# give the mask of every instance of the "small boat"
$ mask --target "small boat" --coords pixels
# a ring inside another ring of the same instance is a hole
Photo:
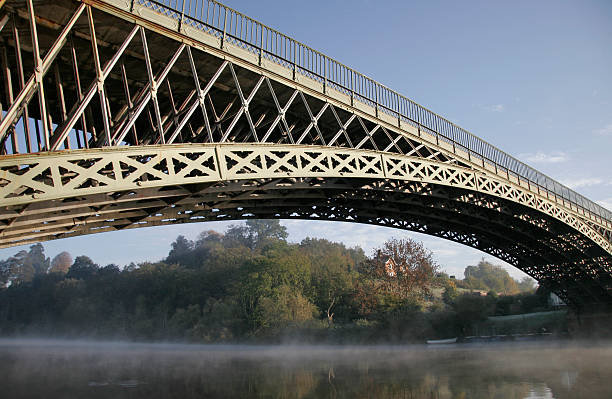
[[[457,342],[457,338],[456,337],[454,338],[445,339],[433,340],[426,340],[427,344],[452,344]]]

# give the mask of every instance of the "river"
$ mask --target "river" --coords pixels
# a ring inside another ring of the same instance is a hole
[[[309,346],[291,345],[269,346],[222,345],[145,344],[64,340],[4,339],[0,341],[0,398],[296,398],[477,398],[612,398],[612,343],[593,344],[562,342],[530,342],[526,343],[434,346]]]

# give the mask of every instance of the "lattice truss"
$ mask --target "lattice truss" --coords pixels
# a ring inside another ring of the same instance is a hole
[[[280,83],[270,78],[123,20],[98,11],[84,4],[67,2],[77,9],[71,11],[45,3],[36,4],[37,15],[53,16],[57,23],[38,19],[39,24],[29,25],[28,15],[6,6],[9,20],[2,30],[4,71],[3,88],[5,93],[3,107],[8,110],[0,131],[4,154],[109,146],[165,144],[181,143],[246,142],[307,144],[377,150],[451,162],[456,162],[438,150],[355,114]],[[29,33],[33,27],[39,30],[39,48],[32,57]],[[47,114],[43,120],[25,122],[27,117],[39,119],[41,114]],[[37,54],[45,54],[41,61],[32,63]]]
[[[395,127],[377,118],[325,98],[294,82],[290,84],[270,73],[186,40],[182,42],[74,1],[28,2],[26,11],[22,1],[7,1],[0,9],[0,31],[2,72],[0,95],[3,118],[0,127],[0,224],[0,247],[99,232],[175,223],[260,217],[341,220],[395,227],[434,235],[475,247],[517,266],[576,304],[609,301],[612,237],[608,224],[583,215],[530,189],[456,156],[437,143]]]
[[[574,279],[588,286],[588,298],[604,295],[611,283],[610,244],[580,219],[555,204],[520,187],[473,170],[443,162],[371,151],[309,146],[229,143],[204,145],[170,145],[155,147],[126,147],[114,150],[98,149],[62,153],[54,156],[24,155],[0,160],[0,223],[0,245],[6,246],[100,232],[176,223],[261,217],[272,218],[301,218],[358,222],[407,229],[441,237],[480,249],[512,264],[552,286],[565,297],[576,297],[576,292],[563,293]]]
[[[222,53],[203,52],[187,42],[182,43],[81,3],[68,0],[59,0],[52,3],[27,1],[27,13],[22,0],[6,2],[0,11],[0,39],[2,43],[2,99],[0,106],[6,113],[0,124],[0,151],[5,154],[31,153],[40,151],[158,144],[191,143],[257,142],[299,144],[375,150],[441,161],[478,169],[479,163],[461,160],[429,139],[422,138],[419,126],[416,135],[389,126],[378,119],[320,98],[299,85],[288,86],[287,82],[274,80],[264,73],[265,69],[249,69],[245,62],[238,65],[219,57]],[[608,241],[612,241],[612,224],[587,214],[577,214]]]

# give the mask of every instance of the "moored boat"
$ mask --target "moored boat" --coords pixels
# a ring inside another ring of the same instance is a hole
[[[457,342],[457,338],[456,337],[454,338],[445,339],[433,340],[426,340],[427,344],[452,344]]]

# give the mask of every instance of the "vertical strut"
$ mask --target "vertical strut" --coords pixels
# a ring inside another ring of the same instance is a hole
[[[136,26],[125,40],[117,52],[106,64],[104,70],[98,71],[98,79],[92,84],[78,104],[75,110],[71,112],[70,116],[67,120],[61,127],[52,146],[52,150],[56,150],[60,144],[73,128],[78,118],[82,116],[83,112],[87,112],[87,116],[91,123],[92,117],[91,110],[88,106],[97,91],[99,92],[102,88],[102,94],[105,94],[103,83],[106,78],[138,30]],[[107,117],[105,127],[108,127],[108,133],[110,130],[110,107],[105,95],[101,97],[101,108]],[[92,122],[92,135],[97,138],[94,124]],[[107,138],[108,145],[112,145],[112,138]],[[73,64],[76,64],[74,55],[73,51]]]
[[[123,85],[124,93],[128,106],[128,115],[131,119],[133,116],[133,109],[134,105],[132,101],[128,83],[126,70],[123,60],[120,65],[121,71],[121,76]],[[136,129],[134,125],[132,125],[132,129],[134,145],[138,145],[138,139]]]
[[[0,32],[1,32],[8,21],[9,19],[9,15],[7,14],[0,19]],[[4,2],[3,0],[0,0],[0,8],[1,8]]]
[[[21,46],[20,42],[19,33],[16,26],[15,18],[13,18],[13,37],[15,44],[15,53],[17,65],[17,69],[19,81],[19,86],[20,90],[23,90],[25,86],[25,80],[23,66],[23,62],[21,52]],[[23,124],[25,139],[26,149],[27,153],[32,153],[32,148],[30,134],[28,105],[29,104],[25,103],[23,113]]]
[[[171,136],[170,142],[177,136],[188,121],[191,116],[196,109],[200,102],[195,102],[184,115],[183,118]],[[219,68],[207,83],[201,93],[206,97],[218,78],[229,63],[226,59]],[[214,107],[211,107],[211,108],[214,115]]]
[[[38,39],[33,4],[33,0],[27,0],[31,34],[34,57],[35,73],[35,78],[38,88],[38,94],[40,114],[40,118],[42,122],[42,126],[43,130],[45,147],[48,150],[50,146],[50,133],[49,120],[46,105],[43,80],[43,62],[40,56],[40,51],[38,43]]]
[[[133,115],[125,125],[121,127],[114,138],[115,142],[121,142],[124,138],[128,130],[132,128],[136,120],[147,105],[151,98],[151,94],[150,87],[144,87],[146,92],[140,99],[133,114]],[[171,59],[166,65],[161,73],[157,77],[156,81],[159,83],[163,82],[186,46],[183,42],[179,47]]]
[[[197,71],[190,47],[188,47],[187,50],[192,72],[198,96],[198,101],[201,108],[209,142],[212,143],[213,139],[212,132],[205,105],[205,98],[204,93],[200,85],[198,76]],[[181,131],[177,129],[177,133]]]
[[[42,142],[41,138],[40,129],[39,120],[34,119],[35,130],[36,134],[38,149],[39,152],[42,151]]]
[[[78,69],[78,64],[75,46],[73,36],[70,37],[70,42],[71,58],[78,99],[79,103],[83,100],[83,96],[80,78],[80,75]],[[78,131],[76,135],[77,143],[78,148],[88,148],[87,131],[87,126],[84,112],[82,113],[80,118],[81,120],[81,128],[83,139],[83,146],[78,134]]]
[[[150,85],[151,97],[153,102],[155,115],[156,119],[158,132],[160,137],[160,143],[165,144],[164,132],[160,110],[158,101],[157,96],[157,83],[153,75],[152,67],[146,38],[145,29],[142,27],[140,27],[141,36],[143,45],[143,49],[145,57],[146,66]]]
[[[4,72],[5,83],[5,87],[7,102],[10,107],[14,100],[13,93],[12,80],[11,73],[8,61],[7,49],[6,46],[3,46],[2,51],[2,68]],[[19,152],[15,128],[12,127],[11,137],[12,153],[15,154]]]
[[[61,75],[59,71],[59,67],[56,63],[54,69],[55,76],[57,93],[60,107],[61,107],[61,122],[65,121],[67,117],[65,101],[62,82]],[[69,149],[71,148],[69,135],[67,136],[65,142],[65,148]]]
[[[91,6],[87,5],[87,14],[91,38],[91,42],[93,53],[97,79],[97,89],[99,96],[102,114],[105,136],[105,138],[107,145],[111,146],[110,120],[106,100],[106,96],[104,88],[104,78],[100,63],[94,24]]]

